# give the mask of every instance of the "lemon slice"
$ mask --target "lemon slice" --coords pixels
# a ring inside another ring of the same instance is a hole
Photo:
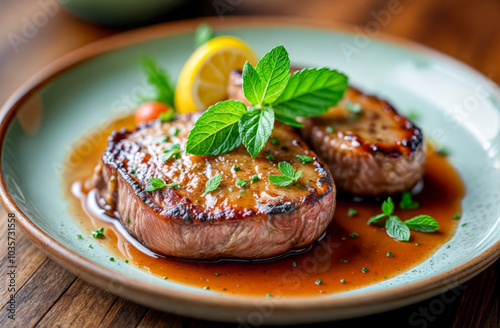
[[[252,49],[240,39],[232,36],[222,36],[213,39],[198,48],[189,58],[181,71],[176,88],[174,104],[177,112],[183,113],[206,109],[210,106],[220,101],[227,99],[227,85],[230,72],[235,69],[242,69],[246,61],[254,65],[257,61],[256,57]]]

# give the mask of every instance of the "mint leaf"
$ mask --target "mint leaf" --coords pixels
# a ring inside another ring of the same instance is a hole
[[[288,177],[278,175],[268,176],[268,180],[272,183],[279,186],[287,186],[289,185],[294,181]]]
[[[399,205],[401,209],[414,209],[418,208],[419,204],[418,202],[412,200],[412,196],[410,192],[404,192],[403,194],[400,202]]]
[[[420,215],[405,221],[404,222],[405,225],[414,230],[415,230],[423,232],[434,232],[439,229],[439,223],[433,218],[427,215]]]
[[[229,152],[241,144],[241,139],[239,133],[239,127],[238,122],[247,112],[247,108],[242,102],[229,100],[215,104],[207,109],[196,122],[188,137],[186,147],[186,152],[195,155],[217,155]]]
[[[162,160],[164,163],[168,161],[171,158],[179,159],[180,157],[180,145],[178,144],[170,144],[169,146],[168,144],[163,152]]]
[[[156,93],[155,100],[165,103],[174,108],[174,89],[171,84],[168,77],[167,73],[155,62],[151,58],[144,57],[142,61],[143,67],[146,77],[147,81],[156,88]]]
[[[290,179],[294,179],[295,173],[295,172],[291,164],[287,162],[280,162],[278,165],[278,167],[283,176],[287,177]]]
[[[390,216],[394,211],[394,205],[391,197],[388,197],[386,201],[384,201],[381,208],[383,213],[388,216]]]
[[[376,215],[370,218],[367,223],[370,224],[380,224],[379,220],[380,221],[386,218],[387,216],[386,214],[382,213],[377,215]]]
[[[221,174],[217,174],[208,180],[205,185],[206,186],[205,191],[205,192],[209,193],[217,189],[222,180],[222,176]]]
[[[239,125],[239,131],[242,141],[252,158],[256,157],[264,147],[268,140],[274,128],[274,112],[269,107],[265,107],[261,110],[257,110],[255,109],[242,116]]]
[[[259,75],[253,66],[248,62],[246,62],[243,68],[242,75],[242,81],[243,79],[242,87],[244,94],[246,98],[251,104],[256,105],[260,104],[262,97],[264,93],[264,88],[265,86]]]
[[[282,45],[274,48],[261,58],[255,69],[262,81],[264,86],[259,104],[269,104],[275,101],[281,94],[288,82],[290,74],[290,62],[288,53]]]
[[[400,241],[409,241],[410,237],[410,229],[402,222],[397,216],[393,216],[391,215],[386,221],[385,226],[387,234],[392,237]]]
[[[198,27],[195,32],[195,46],[198,47],[204,44],[213,38],[214,38],[214,33],[213,29],[207,24],[203,23],[198,26]]]
[[[278,167],[282,175],[276,175],[268,177],[268,180],[272,183],[279,186],[286,186],[298,180],[302,174],[302,170],[295,172],[292,166],[292,165],[287,162],[279,162]]]
[[[347,77],[343,74],[327,68],[314,68],[312,69],[306,69],[293,73],[290,77],[287,85],[279,97],[272,105],[277,113],[291,117],[310,117],[319,116],[328,110],[328,108],[336,105],[343,95],[348,86]]]
[[[179,184],[180,183],[175,182],[174,183],[166,184],[166,187],[169,188],[177,188]]]
[[[149,192],[164,188],[165,187],[167,186],[164,181],[160,178],[150,178],[149,181],[152,184],[146,188],[145,191]]]
[[[279,121],[287,125],[300,128],[304,127],[304,125],[298,122],[293,118],[282,114],[275,111],[275,118]]]
[[[297,158],[304,164],[308,163],[313,161],[313,158],[309,156],[303,155],[296,155]]]

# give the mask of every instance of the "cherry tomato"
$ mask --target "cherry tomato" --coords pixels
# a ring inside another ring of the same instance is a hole
[[[137,109],[134,117],[137,123],[145,122],[153,120],[158,118],[161,113],[166,112],[172,107],[164,103],[157,101],[152,101],[145,103],[141,104]]]

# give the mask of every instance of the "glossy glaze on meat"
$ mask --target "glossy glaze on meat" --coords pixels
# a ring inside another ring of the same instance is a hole
[[[320,117],[309,119],[298,119],[306,126],[299,131],[312,149],[316,151],[329,168],[339,191],[357,196],[370,197],[378,197],[402,192],[411,188],[421,180],[424,172],[425,152],[425,146],[421,130],[409,120],[401,115],[386,101],[370,95],[365,94],[350,86],[339,104]],[[242,80],[240,71],[232,71],[227,88],[229,98],[246,102],[241,86]],[[353,113],[353,109],[360,109],[360,113]]]
[[[235,258],[262,258],[276,255],[292,249],[307,246],[322,234],[331,220],[335,207],[335,187],[327,168],[292,129],[277,123],[272,135],[280,142],[276,144],[268,142],[260,155],[252,159],[243,146],[223,155],[215,156],[195,156],[184,153],[187,136],[199,114],[181,115],[173,122],[160,124],[159,120],[140,126],[133,132],[123,130],[115,132],[110,136],[107,149],[100,164],[96,168],[93,182],[100,196],[117,214],[127,229],[147,246],[159,253],[171,256],[196,259]],[[304,171],[298,182],[286,187],[280,187],[269,183],[267,176],[280,174],[277,163],[287,161],[297,170]],[[165,163],[161,159],[165,147],[173,143],[180,144],[181,154],[180,159],[171,159]],[[145,191],[153,177],[162,179],[167,184],[174,182],[179,184],[177,188],[166,188],[150,192]],[[210,193],[204,192],[205,184],[210,178],[219,173],[224,177],[217,190]],[[303,164],[295,155],[306,155],[315,158],[312,162]],[[244,189],[237,185],[238,178],[249,181]],[[254,175],[260,178],[255,183],[251,182]],[[178,129],[177,135],[171,135],[174,128]],[[241,169],[235,171],[235,164]],[[169,140],[165,142],[165,135]]]

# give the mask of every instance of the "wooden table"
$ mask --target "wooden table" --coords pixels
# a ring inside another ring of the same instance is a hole
[[[99,289],[72,275],[44,256],[18,229],[17,234],[17,263],[18,267],[16,300],[19,304],[15,323],[8,319],[5,306],[8,300],[7,280],[0,290],[0,327],[232,327],[237,325],[206,322],[160,312],[131,302]],[[415,40],[454,57],[477,69],[496,82],[500,83],[500,2],[495,0],[414,0],[400,2],[402,10],[380,24],[382,31]],[[9,40],[11,33],[21,33],[25,21],[41,10],[41,3],[49,1],[31,0],[1,0],[0,8],[0,105],[4,102],[27,78],[53,60],[74,49],[98,39],[114,34],[120,31],[90,24],[73,16],[61,8],[30,38],[15,49]],[[450,303],[440,302],[440,296],[393,311],[358,319],[322,324],[317,326],[360,327],[376,326],[389,327],[500,327],[500,260],[494,265],[454,291],[457,297]],[[375,20],[373,13],[382,13],[393,0],[310,0],[306,1],[268,0],[221,0],[229,5],[219,8],[220,1],[201,0],[198,9],[187,12],[183,16],[214,15],[240,14],[253,15],[264,14],[301,16],[356,24],[363,28]],[[5,210],[0,209],[3,224],[0,228],[2,276],[6,277],[7,250],[6,245],[7,227]],[[427,319],[421,324],[411,324],[410,319],[416,314]]]

